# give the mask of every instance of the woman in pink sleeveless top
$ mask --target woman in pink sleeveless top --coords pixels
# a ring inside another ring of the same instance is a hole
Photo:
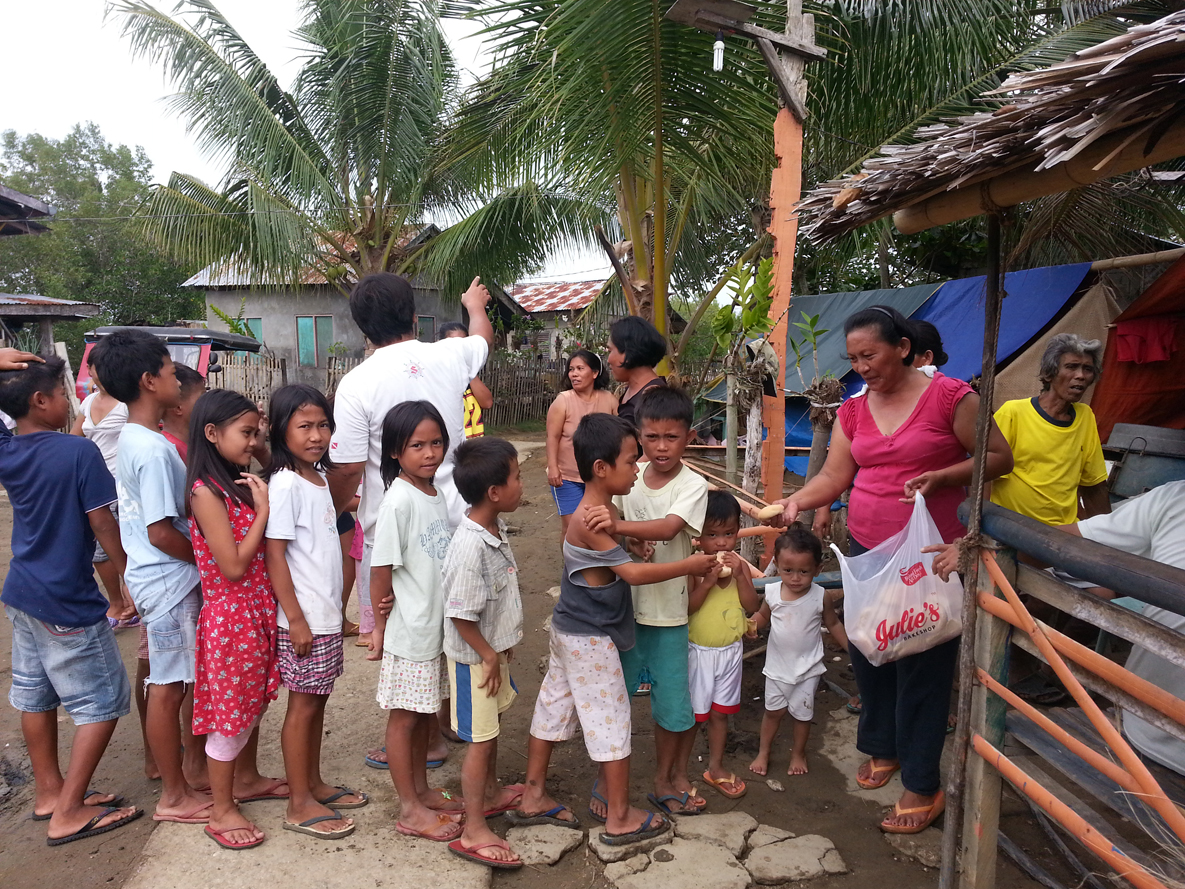
[[[829,504],[851,485],[848,522],[853,556],[867,551],[900,531],[910,518],[913,494],[921,492],[943,538],[950,543],[965,532],[955,513],[971,479],[978,397],[966,383],[935,372],[933,380],[912,366],[915,334],[909,321],[891,307],[874,306],[851,315],[845,322],[846,344],[853,369],[867,382],[867,393],[847,400],[840,409],[825,465],[816,477],[783,503],[785,521],[794,521],[800,511]],[[904,791],[893,812],[880,824],[883,830],[900,833],[919,832],[932,823],[944,806],[939,769],[958,648],[957,639],[880,667],[873,667],[853,645],[850,649],[853,669],[863,701],[856,747],[871,758],[858,770],[857,783],[863,788],[883,787],[900,768]],[[988,443],[987,480],[1010,472],[1013,455],[994,422]]]

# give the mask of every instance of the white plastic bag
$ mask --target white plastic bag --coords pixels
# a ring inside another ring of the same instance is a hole
[[[929,571],[934,555],[920,553],[923,547],[944,542],[919,493],[909,522],[900,532],[863,554],[847,558],[832,544],[840,563],[844,590],[844,624],[849,639],[873,665],[878,666],[930,649],[959,635],[962,627],[962,584],[955,573],[946,583]]]

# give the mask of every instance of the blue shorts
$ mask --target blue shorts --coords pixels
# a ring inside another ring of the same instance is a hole
[[[581,482],[570,481],[565,479],[560,487],[550,487],[560,516],[572,514],[576,509],[583,496],[585,489],[585,484]]]
[[[651,683],[650,701],[653,719],[658,725],[671,732],[683,732],[695,726],[695,716],[691,701],[689,677],[689,642],[687,625],[663,627],[635,624],[635,645],[631,650],[619,652],[627,690],[633,695],[643,681]]]
[[[178,683],[191,684],[195,682],[197,626],[202,604],[201,588],[199,584],[167,612],[147,624],[150,673],[146,684],[163,685]]]
[[[111,721],[130,713],[131,689],[113,631],[105,617],[90,627],[64,627],[45,623],[20,610],[6,606],[5,611],[13,626],[12,657],[12,684],[9,699],[12,706],[21,712],[38,713],[53,711],[62,705],[76,726]]]

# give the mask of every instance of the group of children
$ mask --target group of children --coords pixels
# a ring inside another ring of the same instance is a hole
[[[551,620],[549,664],[532,713],[525,785],[497,782],[498,720],[518,695],[509,668],[524,629],[518,570],[501,515],[519,508],[523,485],[514,446],[490,436],[467,440],[456,448],[453,480],[469,511],[455,531],[435,476],[450,446],[447,426],[432,403],[408,400],[391,409],[383,423],[381,474],[385,488],[374,536],[370,583],[376,611],[370,658],[381,661],[376,700],[388,714],[386,754],[400,802],[399,833],[445,842],[453,853],[492,867],[521,868],[521,859],[485,823],[502,812],[514,823],[581,827],[574,811],[548,796],[546,780],[552,747],[581,728],[588,754],[600,766],[588,809],[607,845],[627,844],[668,831],[670,814],[695,815],[707,806],[686,775],[697,729],[706,722],[710,756],[703,780],[728,798],[743,796],[746,784],[723,766],[728,716],[740,710],[742,637],[770,625],[761,749],[750,769],[765,775],[774,737],[787,711],[796,724],[789,774],[803,774],[815,686],[823,670],[822,625],[846,646],[842,627],[814,579],[821,562],[821,546],[811,533],[794,527],[778,537],[773,550],[779,579],[757,594],[752,567],[735,553],[741,513],[733,496],[713,490],[681,460],[692,426],[692,401],[678,388],[653,387],[636,407],[637,427],[611,414],[586,415],[571,436],[584,492],[565,534],[560,595]],[[48,817],[51,845],[121,827],[143,813],[109,794],[87,794],[87,785],[118,719],[129,711],[130,689],[89,564],[96,538],[126,582],[149,642],[145,734],[163,783],[154,819],[198,823],[223,848],[248,849],[265,837],[239,810],[238,801],[286,798],[285,829],[335,839],[355,830],[339,810],[366,806],[367,794],[327,783],[320,772],[325,703],[343,669],[341,549],[326,474],[334,417],[322,393],[299,384],[277,390],[270,405],[270,457],[263,479],[245,470],[262,448],[259,407],[233,391],[206,391],[192,405],[185,461],[161,432],[162,420],[182,402],[176,373],[165,346],[144,331],[111,333],[93,352],[105,390],[128,409],[117,457],[118,494],[97,447],[59,434],[67,413],[60,361],[0,373],[0,408],[16,418],[19,435],[0,437],[0,475],[14,508],[13,558],[2,596],[14,628],[12,702],[20,711],[37,783],[36,817]],[[630,806],[631,696],[649,683],[658,762],[649,812]],[[462,800],[427,784],[429,722],[447,696],[453,729],[468,745],[462,772]],[[260,776],[256,763],[259,721],[282,684],[290,694],[281,737],[286,778]],[[67,775],[58,771],[54,711],[62,704],[79,727]],[[193,713],[186,753],[204,743],[205,775],[182,762],[183,724],[190,689]],[[68,679],[71,658],[87,658],[86,680]],[[62,657],[62,636],[78,640]]]

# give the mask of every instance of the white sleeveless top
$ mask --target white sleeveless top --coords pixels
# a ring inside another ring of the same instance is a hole
[[[783,601],[781,597],[781,582],[767,585],[764,591],[765,599],[770,611],[771,625],[763,674],[779,682],[793,685],[826,673],[822,635],[824,591],[818,584],[813,584],[805,595],[795,601]]]
[[[84,436],[98,446],[109,471],[116,478],[116,460],[120,433],[128,419],[128,410],[126,404],[119,402],[97,425],[92,418],[92,406],[99,393],[94,392],[83,401],[80,407],[84,419],[82,429]]]

